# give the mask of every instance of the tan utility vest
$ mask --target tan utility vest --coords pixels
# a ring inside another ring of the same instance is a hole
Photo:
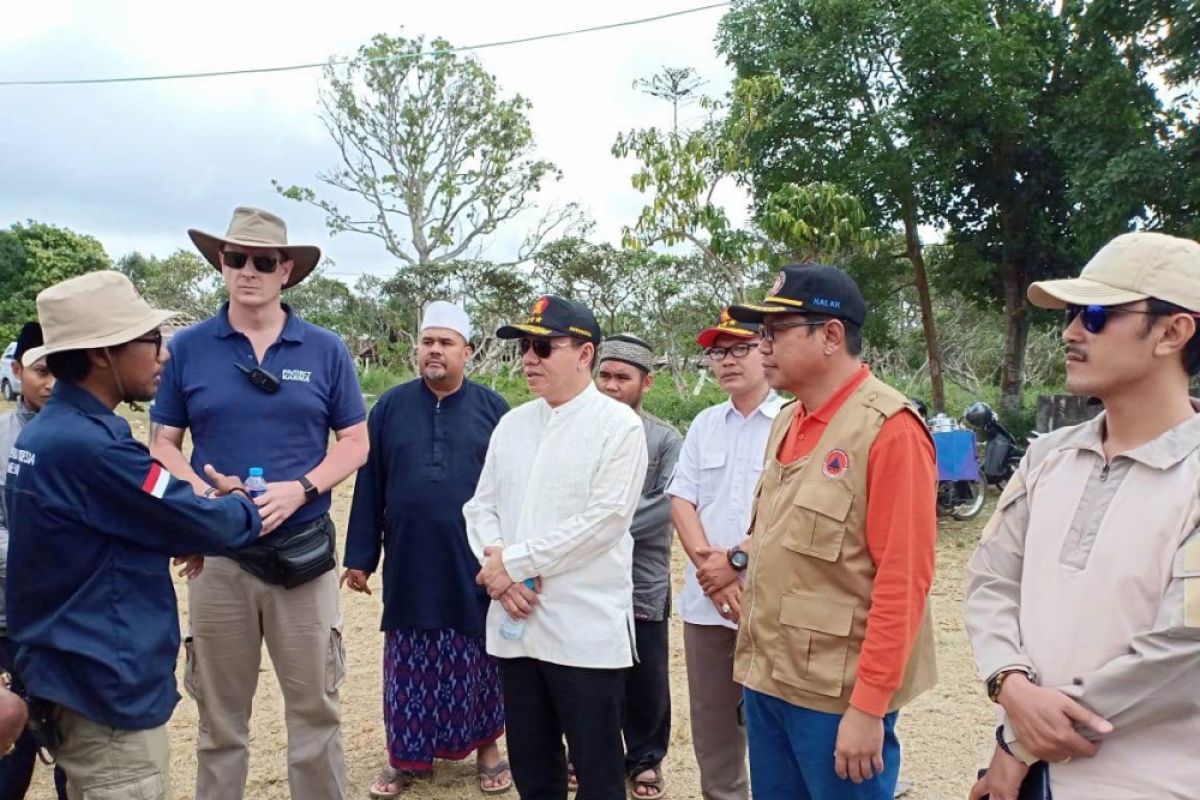
[[[751,689],[808,709],[841,714],[847,709],[856,678],[858,660],[865,634],[876,567],[866,545],[867,466],[870,450],[885,420],[912,407],[901,393],[870,375],[836,412],[811,454],[787,466],[779,464],[778,451],[799,407],[794,403],[784,407],[774,422],[768,445],[766,462],[758,484],[752,524],[753,546],[741,605],[742,612],[735,659],[734,680]],[[931,615],[928,603],[905,670],[904,681],[893,697],[889,711],[897,709],[936,683],[935,647]]]

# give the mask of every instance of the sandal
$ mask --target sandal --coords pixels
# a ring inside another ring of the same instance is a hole
[[[369,796],[375,800],[391,800],[398,797],[406,790],[411,787],[415,779],[415,775],[410,772],[398,770],[388,765],[381,769],[369,790]],[[390,790],[387,787],[397,787]]]
[[[660,764],[648,770],[643,770],[635,775],[631,775],[628,780],[630,797],[636,800],[661,800],[665,795],[665,782]],[[648,771],[655,776],[651,779],[647,779],[636,777]],[[642,793],[637,792],[638,788],[643,789]]]
[[[477,762],[477,775],[480,791],[486,795],[505,793],[511,789],[513,784],[509,762],[505,759],[501,759],[494,765],[489,767]],[[508,779],[505,783],[488,788],[484,786],[484,780],[498,780],[505,772],[509,773]]]

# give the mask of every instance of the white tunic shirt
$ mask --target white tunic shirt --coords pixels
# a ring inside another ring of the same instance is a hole
[[[568,402],[553,408],[538,398],[504,415],[493,433],[475,495],[463,508],[471,548],[482,561],[485,546],[502,544],[504,566],[514,581],[540,576],[543,585],[539,601],[519,640],[509,641],[498,635],[505,608],[493,600],[487,618],[487,652],[499,658],[527,657],[571,667],[622,668],[631,666],[634,658],[632,600],[632,539],[628,533],[646,473],[647,449],[642,421],[631,408],[599,392],[590,382],[585,390]]]
[[[756,485],[764,464],[766,447],[772,424],[783,402],[774,392],[770,392],[761,404],[745,417],[728,401],[701,411],[689,428],[667,494],[687,501],[695,506],[708,542],[713,547],[730,548],[740,543],[747,535]],[[698,584],[696,567],[689,560],[679,601],[680,614],[685,623],[736,628],[736,624],[722,617]]]

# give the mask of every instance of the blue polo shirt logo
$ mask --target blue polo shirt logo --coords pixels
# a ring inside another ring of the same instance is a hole
[[[293,381],[306,383],[310,383],[311,371],[292,369],[283,369],[280,377],[284,381]]]

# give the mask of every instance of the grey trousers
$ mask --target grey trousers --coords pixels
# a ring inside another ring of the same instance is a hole
[[[733,681],[733,663],[737,632],[722,626],[693,625],[684,623],[684,645],[689,687],[691,726],[694,750],[699,767],[702,794],[705,800],[749,800],[749,778],[747,760],[747,742],[745,728],[738,723],[738,704],[742,696],[742,687]]]

